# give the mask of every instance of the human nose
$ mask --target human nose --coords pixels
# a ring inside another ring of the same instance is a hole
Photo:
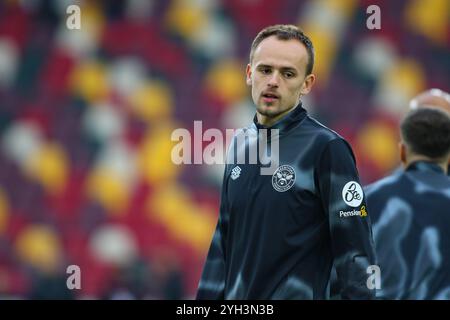
[[[270,77],[269,79],[268,86],[271,87],[278,87],[279,85],[279,76],[278,72],[273,72]]]

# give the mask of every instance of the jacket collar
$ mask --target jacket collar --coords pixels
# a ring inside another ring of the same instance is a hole
[[[263,125],[258,123],[257,117],[256,113],[253,120],[254,126],[258,129],[276,129],[280,130],[280,135],[288,132],[295,127],[307,116],[307,112],[302,106],[302,102],[300,102],[295,108],[271,126],[267,127]]]
[[[438,165],[432,162],[426,161],[420,160],[422,161],[417,161],[410,164],[406,169],[406,171],[413,171],[430,172],[434,172],[444,174],[444,172],[442,168]]]

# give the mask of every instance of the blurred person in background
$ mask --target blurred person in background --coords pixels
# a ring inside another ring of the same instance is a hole
[[[298,27],[291,25],[275,25],[263,29],[253,41],[250,54],[250,62],[247,66],[247,83],[252,89],[252,97],[257,110],[252,124],[245,129],[257,135],[260,129],[279,129],[279,166],[272,175],[260,175],[261,165],[238,164],[228,157],[223,182],[219,219],[200,282],[197,295],[197,299],[324,299],[328,297],[328,285],[331,267],[335,259],[342,297],[350,299],[370,299],[375,293],[367,287],[367,267],[375,263],[371,227],[352,149],[342,137],[310,117],[302,104],[301,97],[309,93],[315,81],[315,76],[312,72],[314,61],[314,50],[312,42]],[[248,144],[237,152],[247,152]],[[229,150],[237,143],[235,138]]]
[[[374,238],[377,256],[381,272],[381,290],[377,290],[377,296],[383,299],[450,299],[450,237],[448,231],[450,227],[450,180],[447,176],[447,167],[450,157],[450,115],[436,108],[422,107],[411,110],[401,123],[400,157],[404,170],[393,174],[370,185],[365,189],[373,223]],[[430,104],[431,95],[427,93],[418,97],[419,103]]]
[[[410,105],[410,109],[414,110],[414,109],[427,107],[432,108],[436,108],[444,111],[450,114],[450,95],[449,93],[436,88],[433,88],[421,93],[411,100]],[[450,175],[450,162],[449,160],[447,171],[447,175]]]
[[[421,93],[412,99],[410,103],[410,109],[413,110],[424,107],[431,108],[436,108],[444,111],[450,114],[450,94],[437,88],[433,88]]]

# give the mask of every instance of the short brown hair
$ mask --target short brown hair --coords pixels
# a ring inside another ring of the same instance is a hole
[[[265,39],[269,37],[274,35],[280,40],[286,40],[297,39],[306,47],[308,55],[308,62],[306,68],[306,75],[311,74],[313,69],[314,63],[314,48],[311,40],[303,32],[300,28],[294,25],[279,25],[281,24],[267,27],[260,31],[253,41],[251,46],[250,57],[250,63],[252,63],[253,56],[256,49],[261,42]]]

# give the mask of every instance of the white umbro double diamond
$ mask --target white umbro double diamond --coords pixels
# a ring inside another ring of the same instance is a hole
[[[240,177],[240,174],[242,170],[239,166],[237,166],[233,168],[231,172],[231,177],[234,181],[235,180]]]

